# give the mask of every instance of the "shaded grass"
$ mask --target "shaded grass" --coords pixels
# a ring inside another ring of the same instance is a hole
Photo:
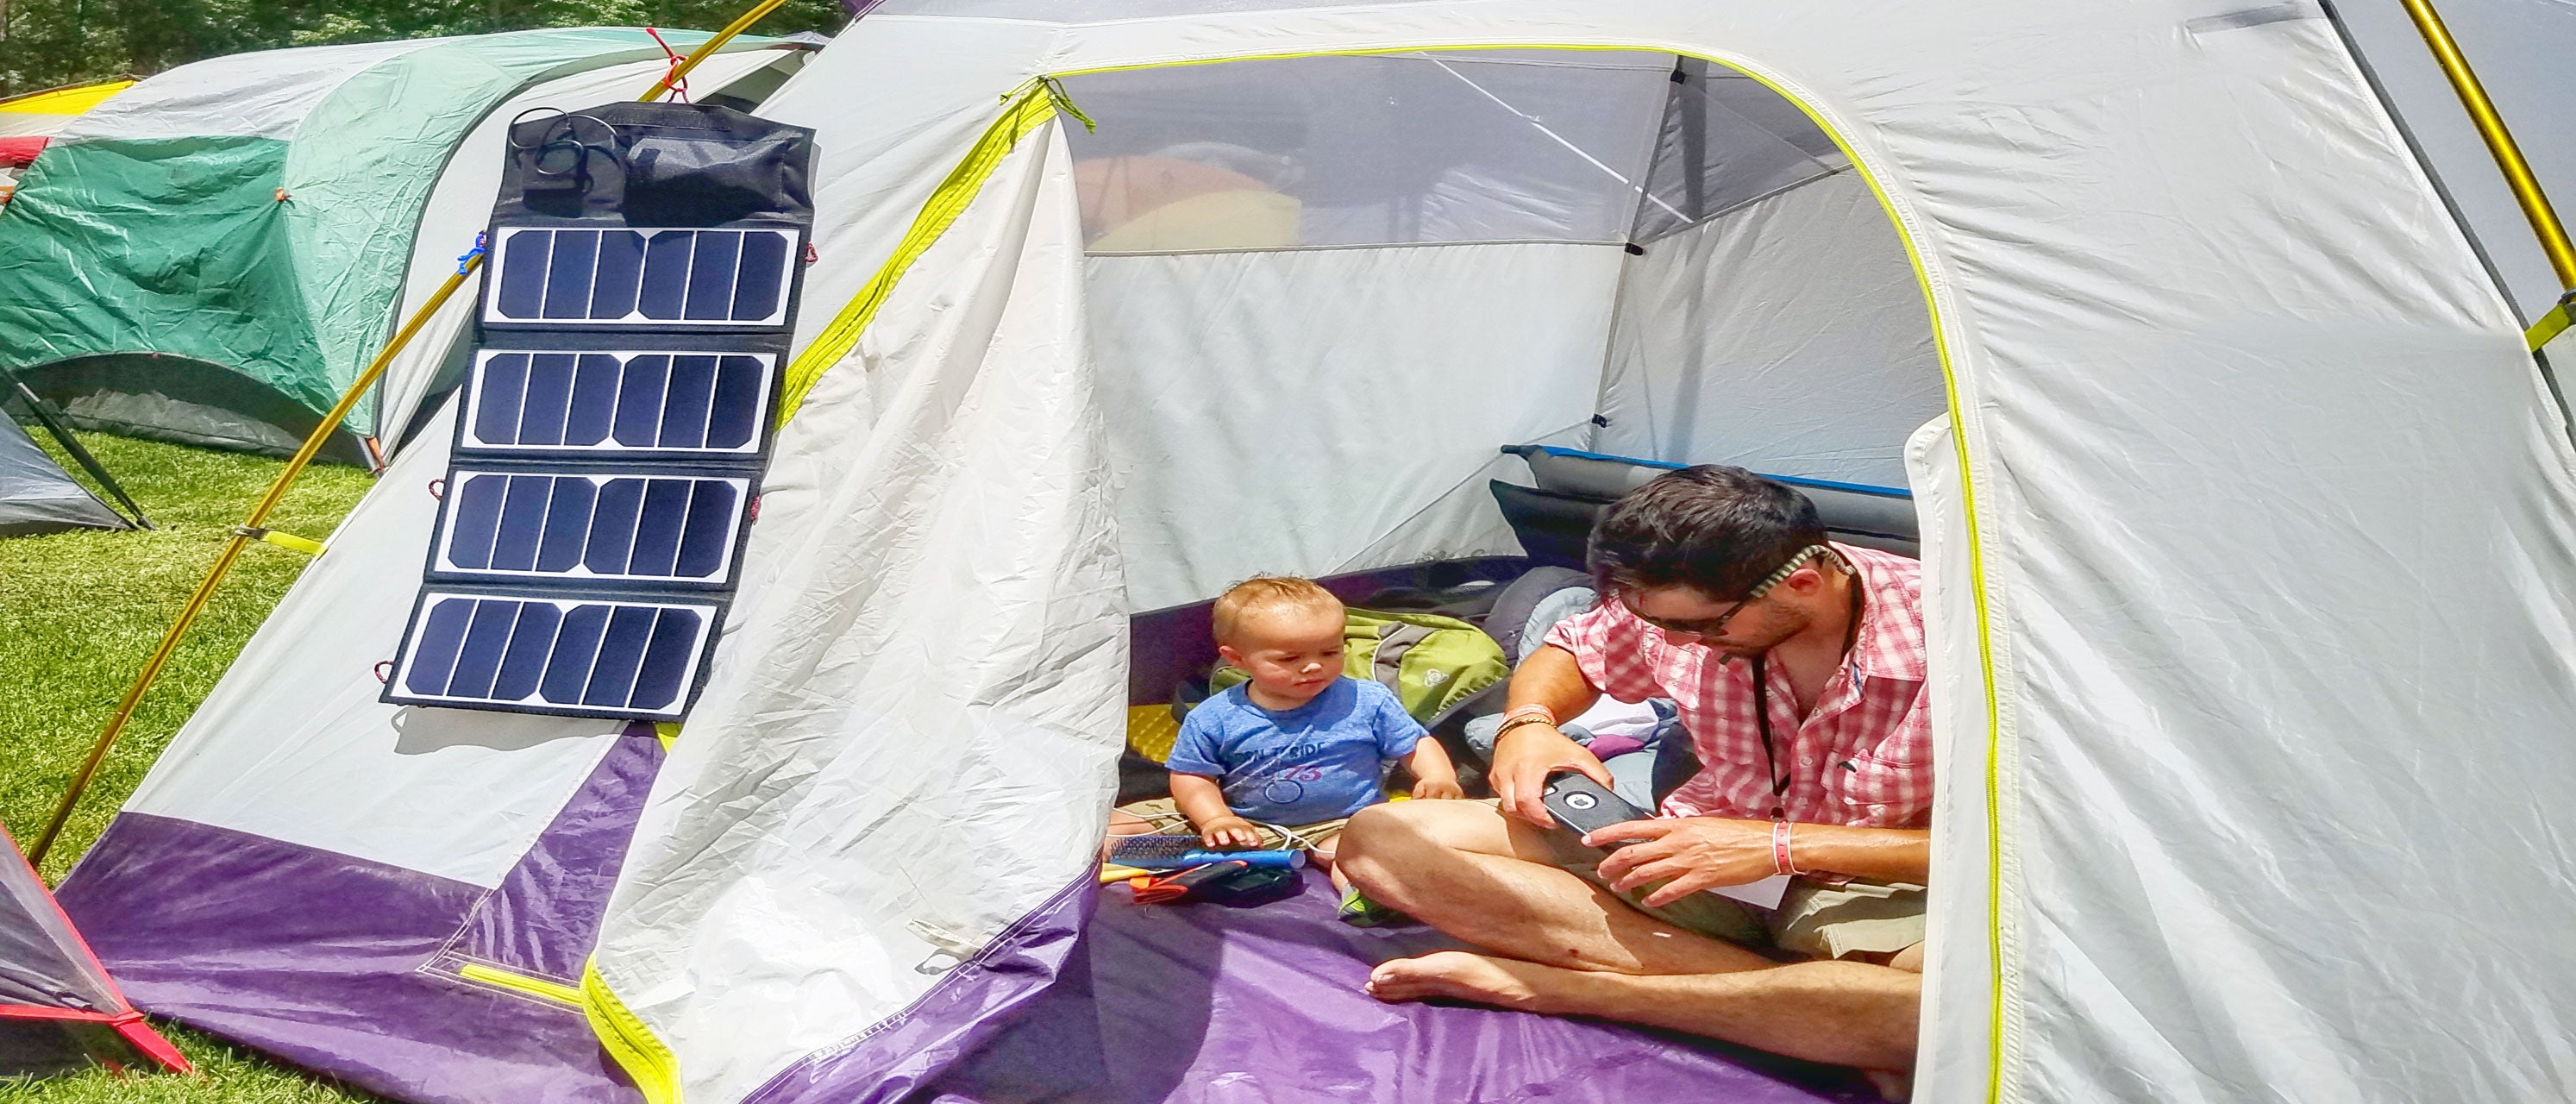
[[[283,467],[283,460],[84,433],[79,438],[161,527],[151,532],[78,532],[0,540],[0,765],[0,819],[24,846],[41,830],[116,705],[231,534]],[[301,555],[257,542],[249,546],[143,702],[43,866],[49,881],[58,881],[95,839],[308,561]],[[155,1022],[204,1071],[201,1077],[121,1076],[102,1070],[44,1080],[0,1080],[0,1100],[74,1104],[354,1104],[372,1099],[168,1023]],[[271,515],[268,527],[318,539],[325,537],[374,482],[357,468],[315,465]]]

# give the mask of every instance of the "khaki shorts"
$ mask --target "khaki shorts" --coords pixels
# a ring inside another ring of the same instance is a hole
[[[1655,884],[1624,892],[1613,890],[1596,870],[1603,853],[1580,842],[1580,834],[1561,827],[1545,834],[1559,867],[1616,896],[1639,911],[1687,931],[1756,948],[1770,947],[1818,958],[1836,958],[1859,953],[1893,953],[1924,941],[1926,926],[1926,893],[1923,887],[1855,880],[1838,886],[1802,877],[1793,879],[1778,909],[1761,909],[1706,891],[1660,907],[1641,904]]]
[[[1327,844],[1347,826],[1348,818],[1338,818],[1304,825],[1286,826],[1284,835],[1279,827],[1255,822],[1262,835],[1264,849],[1310,848]],[[1119,810],[1151,822],[1157,831],[1166,834],[1198,834],[1170,797],[1118,805]]]

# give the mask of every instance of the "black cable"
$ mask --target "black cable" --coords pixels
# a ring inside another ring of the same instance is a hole
[[[617,146],[617,128],[612,124],[591,114],[567,112],[557,108],[535,107],[522,112],[512,119],[508,127],[508,145],[514,152],[534,154],[529,159],[531,170],[540,178],[558,179],[569,177],[577,190],[587,191],[592,179],[589,167],[591,158],[595,154],[617,164],[621,159]],[[544,112],[553,112],[556,118],[535,142],[523,142],[520,137],[520,126]],[[605,133],[600,142],[586,141],[580,132],[582,122],[593,124]],[[556,167],[549,167],[549,158],[557,159]]]

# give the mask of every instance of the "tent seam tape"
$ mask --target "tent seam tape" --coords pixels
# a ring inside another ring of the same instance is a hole
[[[956,222],[1022,138],[1053,117],[1057,106],[1047,89],[1033,82],[1024,88],[933,193],[884,265],[867,281],[816,339],[790,363],[783,386],[777,422],[784,426],[822,375],[848,355],[902,276]]]
[[[554,1003],[579,1008],[587,1008],[583,990],[546,979],[469,960],[458,967],[457,976],[473,982],[506,989]]]
[[[634,1082],[648,1104],[681,1104],[681,1091],[676,1054],[652,1033],[649,1027],[623,1004],[600,975],[594,958],[584,964],[580,1003],[586,1019],[603,1046]]]

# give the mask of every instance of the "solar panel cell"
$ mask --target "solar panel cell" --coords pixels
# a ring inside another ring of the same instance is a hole
[[[519,444],[530,446],[550,446],[563,444],[563,432],[572,386],[572,374],[577,358],[571,354],[541,353],[532,356],[516,437]]]
[[[612,431],[620,383],[621,367],[615,355],[592,353],[579,356],[570,395],[563,444],[586,448],[595,447],[607,441]]]
[[[571,571],[581,563],[593,523],[597,486],[591,480],[578,478],[553,479],[542,522],[543,532],[532,570],[540,573],[559,574]]]
[[[556,640],[552,642],[544,674],[540,681],[540,695],[545,702],[561,705],[578,704],[589,679],[610,617],[611,607],[599,604],[582,604],[574,607],[565,614]]]
[[[682,317],[681,307],[689,279],[696,236],[685,233],[654,234],[648,242],[646,262],[636,311],[646,319],[670,320]]]
[[[772,233],[750,233],[741,237],[737,279],[729,314],[733,319],[753,319],[769,317],[777,311],[784,282],[777,277],[785,271],[789,242],[786,237]]]
[[[524,700],[537,692],[546,666],[546,660],[559,635],[563,614],[559,607],[549,602],[519,602],[511,635],[489,696],[497,700],[510,701]],[[487,600],[484,605],[498,605],[503,603]]]
[[[713,389],[717,358],[712,356],[684,355],[674,357],[657,437],[657,447],[695,449],[705,447],[705,430]]]
[[[688,481],[673,479],[653,479],[648,482],[643,497],[640,517],[634,528],[635,538],[624,575],[664,578],[674,573],[681,529],[686,520],[690,498]]]
[[[403,680],[404,686],[416,695],[443,695],[452,675],[474,607],[470,599],[426,604],[414,627],[411,665]]]
[[[597,262],[599,232],[590,230],[559,230],[553,232],[554,239],[549,262],[543,316],[548,319],[585,319],[593,316],[590,310],[591,292],[598,267]]]
[[[760,418],[765,410],[769,384],[763,358],[736,355],[722,357],[715,380],[703,447],[710,449],[738,451],[757,445]]]
[[[496,535],[490,550],[488,564],[493,571],[526,572],[535,570],[538,546],[554,497],[554,479],[538,476],[521,477],[482,476],[467,478],[468,494],[493,485],[507,485]]]
[[[690,489],[688,515],[677,528],[680,536],[671,575],[681,579],[717,578],[724,572],[735,534],[731,521],[735,515],[736,493],[731,485],[715,481],[696,481]]]
[[[474,386],[475,411],[469,435],[487,441],[516,441],[519,416],[527,387],[530,356],[525,353],[486,353],[478,367],[478,379]]]
[[[540,316],[552,237],[551,232],[523,232],[505,235],[500,275],[492,295],[495,313],[504,318],[532,319]]]
[[[512,631],[515,627],[519,603],[487,601],[478,603],[470,618],[465,638],[450,680],[443,692],[449,695],[476,698],[489,697]]]
[[[614,480],[603,490],[597,507],[603,523],[594,527],[590,546],[585,558],[586,567],[591,574],[606,577],[618,577],[626,574],[637,532],[645,481],[638,479]]]
[[[689,678],[688,662],[692,657],[691,643],[697,633],[696,616],[685,611],[666,609],[658,613],[643,655],[638,665],[638,672],[627,705],[636,709],[662,709],[672,705]]]
[[[645,254],[645,237],[629,229],[603,232],[598,247],[597,271],[590,298],[590,317],[623,318],[633,313]]]
[[[739,233],[724,231],[698,231],[688,284],[685,318],[691,321],[722,321],[730,318],[741,237]]]
[[[450,479],[446,493],[455,500],[449,510],[444,542],[448,559],[457,567],[470,569],[489,568],[491,552],[498,530],[506,488],[506,477],[491,477],[486,480],[469,480],[460,475]]]
[[[613,609],[589,679],[580,704],[623,708],[628,704],[650,641],[651,630],[657,611],[649,607],[619,606]]]
[[[668,355],[639,355],[627,361],[621,377],[617,408],[615,438],[620,445],[631,448],[666,447],[659,445],[659,432],[665,389],[669,379],[672,357]]]

